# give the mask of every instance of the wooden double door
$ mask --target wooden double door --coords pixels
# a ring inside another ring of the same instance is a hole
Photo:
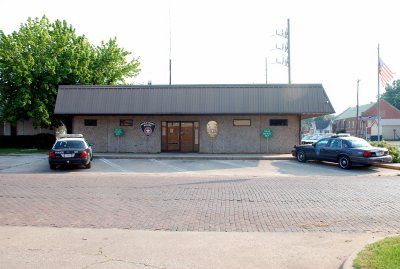
[[[162,152],[199,152],[199,122],[191,121],[166,121],[162,123]]]

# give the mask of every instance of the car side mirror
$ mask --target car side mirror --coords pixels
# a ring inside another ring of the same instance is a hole
[[[315,147],[316,146],[316,142],[312,143],[312,146]]]

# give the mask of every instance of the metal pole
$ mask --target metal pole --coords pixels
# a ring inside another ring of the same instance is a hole
[[[171,2],[169,2],[169,85],[171,85],[172,81],[172,59],[171,61],[172,55],[172,27],[171,10]]]
[[[378,98],[378,102],[377,106],[378,112],[377,118],[378,117],[377,121],[378,133],[377,141],[380,141],[380,58],[379,43],[378,46]]]
[[[359,134],[359,84],[360,80],[357,80],[357,107],[356,112],[357,110],[356,115],[356,135],[358,138]]]
[[[265,59],[265,72],[266,84],[268,84],[268,72],[267,65],[268,67],[267,60],[267,56]]]
[[[171,85],[172,81],[172,75],[171,72],[172,74],[171,60],[170,58],[169,61],[169,85]]]
[[[288,44],[287,42],[288,46],[288,59],[287,57],[288,65],[288,83],[291,84],[291,63],[290,46],[290,19],[287,19],[287,34]]]

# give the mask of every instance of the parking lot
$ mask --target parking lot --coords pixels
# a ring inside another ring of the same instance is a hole
[[[79,167],[50,170],[45,155],[25,156],[0,156],[0,183],[2,187],[0,191],[0,225],[13,226],[38,226],[94,228],[120,228],[138,230],[254,232],[374,232],[395,233],[400,232],[400,203],[398,196],[400,189],[399,171],[374,167],[359,167],[345,171],[334,164],[313,162],[301,163],[294,160],[205,160],[115,159],[95,158],[91,169]]]
[[[148,159],[120,159],[97,157],[93,159],[92,167],[89,170],[82,167],[61,167],[54,171],[49,169],[47,158],[46,154],[33,154],[31,155],[7,155],[0,156],[0,173],[109,173],[115,172],[120,173],[153,174],[170,174],[179,175],[228,176],[232,175],[239,176],[387,176],[395,176],[400,174],[400,171],[396,170],[376,167],[355,167],[350,170],[344,170],[339,168],[336,164],[320,162],[315,162],[299,163],[294,160],[212,160],[208,159],[194,160]]]

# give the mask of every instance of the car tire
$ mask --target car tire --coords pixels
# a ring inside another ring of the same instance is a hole
[[[352,166],[351,160],[349,159],[350,158],[344,155],[340,155],[338,160],[339,166],[343,169],[350,169]]]
[[[299,162],[304,162],[302,163],[306,162],[306,156],[303,150],[299,150],[296,155],[296,157]]]
[[[86,164],[85,167],[87,169],[91,168],[91,162],[90,162]]]
[[[56,165],[52,164],[50,164],[50,168],[51,170],[55,170],[56,169]]]

